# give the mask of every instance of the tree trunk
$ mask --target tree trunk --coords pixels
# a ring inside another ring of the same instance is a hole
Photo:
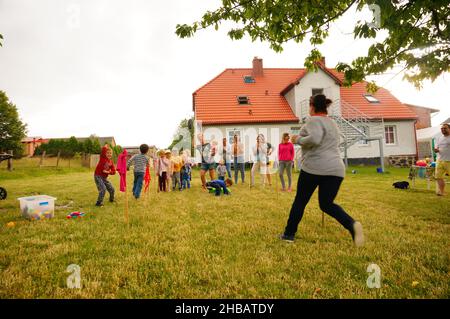
[[[56,168],[60,167],[59,166],[60,156],[60,153],[62,152],[58,151],[57,158]]]
[[[9,160],[8,158],[7,167],[8,171],[12,171],[13,167],[12,166],[12,158],[10,158]],[[8,152],[10,153],[8,154],[13,155],[13,151],[12,150]]]

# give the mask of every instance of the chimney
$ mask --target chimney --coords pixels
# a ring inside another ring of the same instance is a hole
[[[326,63],[324,62],[326,62],[325,57],[322,56],[320,60],[320,63],[325,67],[326,67]]]
[[[254,57],[253,62],[252,76],[256,77],[259,76],[263,76],[263,60],[257,57]]]

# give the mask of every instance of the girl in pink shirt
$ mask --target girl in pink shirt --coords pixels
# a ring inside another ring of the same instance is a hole
[[[279,174],[282,186],[282,191],[286,191],[284,177],[283,175],[285,168],[287,173],[288,179],[288,187],[287,191],[290,192],[292,191],[291,185],[292,183],[292,171],[294,156],[294,146],[290,141],[290,137],[288,133],[284,133],[283,136],[282,141],[279,145],[278,149],[279,169]]]

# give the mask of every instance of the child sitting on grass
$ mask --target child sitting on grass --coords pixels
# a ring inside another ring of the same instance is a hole
[[[106,144],[101,151],[100,160],[96,167],[94,175],[94,179],[99,193],[97,201],[95,205],[99,207],[103,207],[103,199],[107,190],[110,196],[109,199],[110,202],[114,202],[114,195],[115,191],[113,186],[107,179],[108,175],[115,175],[116,171],[114,164],[112,160],[112,151]]]
[[[131,165],[135,166],[134,167],[134,175],[133,192],[133,196],[137,199],[139,198],[141,193],[145,172],[147,167],[148,167],[150,159],[145,155],[148,153],[149,147],[147,144],[141,144],[140,147],[140,153],[133,156],[128,160],[127,165],[127,169],[128,171]]]
[[[209,182],[206,183],[206,186],[208,190],[215,189],[215,196],[220,196],[221,192],[221,189],[223,189],[223,193],[226,195],[230,195],[230,193],[227,187],[231,187],[232,185],[233,184],[231,179],[226,179],[225,181],[221,180],[213,180]]]

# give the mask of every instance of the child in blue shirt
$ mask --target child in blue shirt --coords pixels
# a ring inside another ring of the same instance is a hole
[[[186,162],[183,166],[181,170],[181,177],[182,189],[190,188],[191,172],[191,168],[192,164],[190,162]]]
[[[228,189],[226,188],[232,186],[233,183],[232,183],[231,179],[226,179],[225,181],[221,180],[213,180],[209,182],[206,183],[207,190],[208,189],[215,189],[215,196],[220,196],[221,190],[222,188],[225,195],[230,195],[230,193]]]

